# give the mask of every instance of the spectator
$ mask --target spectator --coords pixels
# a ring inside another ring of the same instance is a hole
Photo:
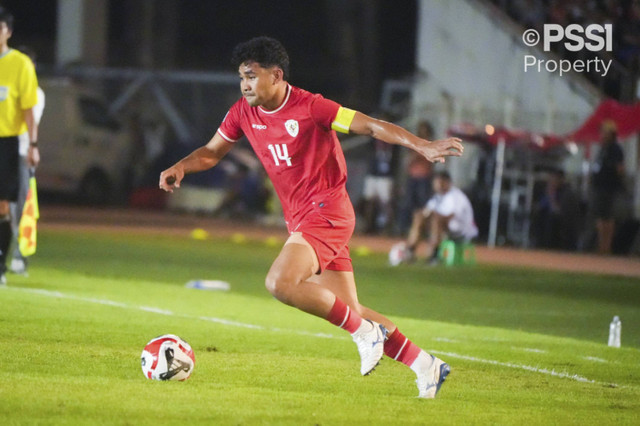
[[[595,218],[598,241],[598,253],[603,254],[611,253],[612,242],[615,229],[614,212],[614,205],[618,196],[624,192],[624,155],[621,147],[617,140],[617,126],[612,120],[606,120],[601,127],[602,144],[597,158],[594,163],[591,178],[591,208]]]
[[[392,214],[392,207],[391,203],[392,199],[394,178],[396,172],[399,154],[399,145],[391,145],[379,140],[371,139],[371,148],[373,153],[367,174],[364,179],[363,200],[363,213],[365,221],[365,233],[377,233],[384,230],[390,222]],[[389,116],[383,115],[382,120],[389,121]]]
[[[407,170],[408,176],[405,186],[405,190],[400,217],[400,228],[403,233],[408,231],[421,233],[422,213],[424,206],[433,194],[432,183],[432,163],[428,161],[421,156],[411,152]],[[433,137],[433,129],[431,125],[428,121],[422,121],[418,124],[417,135],[420,137],[429,140]]]
[[[534,214],[534,222],[533,231],[537,247],[568,250],[575,250],[577,246],[578,231],[581,217],[579,200],[577,194],[565,180],[565,173],[561,170],[552,170],[549,176],[544,193],[537,205]]]
[[[619,39],[619,44],[617,50],[618,59],[626,66],[630,67],[634,71],[638,71],[640,54],[640,1],[636,0],[630,3],[627,7],[627,13],[622,14],[621,18],[617,23],[617,28]]]
[[[422,220],[428,225],[429,237],[427,241],[427,258],[430,264],[437,263],[439,245],[445,239],[451,239],[457,242],[465,242],[469,241],[478,235],[478,230],[475,224],[472,206],[467,196],[458,188],[453,186],[449,172],[443,171],[435,174],[433,181],[433,187],[435,194],[428,202],[422,213]],[[414,254],[420,239],[419,234],[409,234],[406,247]]]
[[[253,170],[241,163],[233,167],[235,170],[231,175],[227,191],[221,204],[214,213],[214,215],[228,218],[245,219],[253,220],[268,213],[268,205],[270,197],[270,193],[267,183],[268,179],[262,170]]]

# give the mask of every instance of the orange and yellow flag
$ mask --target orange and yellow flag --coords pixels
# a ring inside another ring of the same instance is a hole
[[[22,214],[19,226],[19,234],[18,241],[21,254],[26,257],[32,255],[36,252],[37,238],[37,221],[39,218],[39,210],[37,194],[36,179],[32,176],[29,181],[29,187]]]

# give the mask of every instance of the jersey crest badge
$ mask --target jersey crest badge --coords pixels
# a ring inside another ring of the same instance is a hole
[[[290,119],[285,122],[285,127],[287,131],[292,137],[296,137],[298,135],[299,129],[299,125],[297,121],[296,120]]]
[[[4,101],[8,98],[9,92],[9,87],[5,86],[0,86],[0,101]],[[297,129],[296,132],[297,134]],[[296,124],[297,126],[297,123]]]

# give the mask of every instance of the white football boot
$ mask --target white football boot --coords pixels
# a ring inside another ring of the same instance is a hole
[[[26,276],[28,277],[26,262],[25,260],[16,258],[13,258],[11,262],[9,270],[13,273],[16,274]]]
[[[363,319],[362,323],[357,331],[352,334],[353,341],[356,343],[361,359],[361,374],[364,376],[370,374],[379,363],[383,356],[384,352],[384,344],[387,332],[384,326],[376,322]]]
[[[450,372],[450,366],[443,361],[422,351],[412,366],[412,370],[416,371],[417,377],[416,381],[419,391],[418,398],[424,398],[431,399],[435,397],[441,386]]]

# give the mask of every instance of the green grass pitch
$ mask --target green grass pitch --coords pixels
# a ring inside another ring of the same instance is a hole
[[[358,352],[347,334],[324,321],[278,303],[263,289],[264,276],[278,249],[254,240],[239,244],[223,239],[196,241],[185,236],[138,233],[41,231],[39,245],[28,278],[9,275],[9,287],[0,290],[0,424],[220,424],[365,425],[454,424],[637,424],[640,417],[640,283],[637,279],[484,266],[462,268],[388,267],[382,254],[354,258],[361,302],[389,315],[414,342],[449,362],[453,371],[435,400],[419,400],[410,369],[386,358],[371,376],[360,377]],[[143,378],[139,358],[143,345],[154,336],[174,332],[193,345],[197,363],[192,377],[184,382],[155,382]],[[226,280],[232,285],[229,293],[186,289],[185,282],[197,278]],[[622,349],[607,348],[608,324],[614,314],[622,317]]]

